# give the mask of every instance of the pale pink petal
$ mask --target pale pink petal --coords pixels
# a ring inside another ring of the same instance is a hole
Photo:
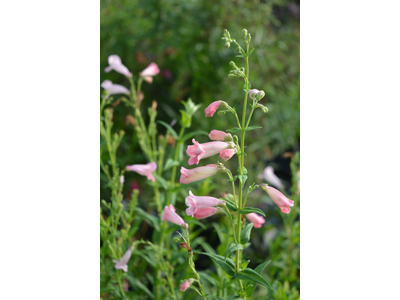
[[[224,160],[225,161],[229,160],[237,151],[236,147],[235,149],[227,149],[220,152],[220,158]]]
[[[247,214],[246,217],[252,224],[253,222],[253,224],[255,228],[259,228],[265,223],[265,219],[261,216],[260,216],[255,213],[249,213],[251,214]]]
[[[267,185],[264,184],[259,186],[266,191],[271,198],[274,202],[281,210],[284,213],[290,213],[290,207],[294,207],[294,201],[290,200],[279,191]]]
[[[180,183],[187,184],[189,183],[198,181],[214,175],[218,172],[218,166],[214,164],[210,164],[212,165],[202,166],[204,167],[199,167],[189,170],[183,167],[181,167],[181,172]]]
[[[190,157],[190,158],[188,162],[189,165],[198,164],[201,159],[205,158],[210,157],[217,154],[221,151],[234,146],[232,145],[234,144],[218,141],[210,142],[201,144],[196,141],[193,139],[192,141],[194,145],[189,145],[187,148],[186,152]]]
[[[140,75],[143,77],[150,76],[154,76],[158,74],[160,70],[159,69],[157,64],[153,62],[147,67],[147,68],[142,71]]]
[[[123,86],[118,84],[114,84],[110,81],[108,80],[104,80],[101,85],[104,89],[108,91],[108,94],[109,96],[117,94],[130,94],[130,90]]]
[[[185,292],[194,281],[194,279],[189,279],[185,281],[180,285],[180,291]]]
[[[284,186],[281,181],[276,175],[274,172],[274,169],[270,166],[268,166],[264,169],[263,174],[263,178],[271,184],[275,186],[280,189],[283,189],[284,187]]]
[[[153,77],[149,76],[145,76],[147,77],[143,77],[143,78],[146,82],[151,83],[153,82]]]
[[[110,55],[108,59],[109,66],[105,68],[105,72],[109,72],[112,70],[114,70],[126,76],[131,76],[131,74],[127,67],[123,65],[119,56],[117,55]]]
[[[185,204],[190,207],[186,210],[187,215],[191,215],[195,214],[198,209],[200,209],[217,206],[218,205],[225,205],[225,201],[220,200],[217,198],[206,196],[196,196],[190,191],[189,190],[189,194],[190,195],[185,198]]]
[[[205,114],[205,117],[212,117],[213,115],[216,111],[220,105],[222,101],[216,101],[212,103],[204,110]]]
[[[228,134],[222,131],[216,130],[212,130],[209,135],[209,137],[211,140],[218,141],[224,141],[227,136],[228,136]]]
[[[211,216],[218,212],[218,209],[214,207],[208,207],[210,208],[206,208],[198,209],[194,215],[195,218],[199,220],[199,219],[203,219]]]
[[[167,206],[165,206],[164,211],[164,215],[163,215],[161,220],[164,221],[168,221],[181,226],[183,227],[187,226],[186,225],[182,218],[175,213],[175,208],[171,205]]]
[[[137,164],[129,166],[126,167],[127,170],[136,172],[141,175],[144,176],[146,176],[148,180],[152,180],[154,183],[155,179],[154,176],[152,174],[157,168],[157,164],[154,162],[150,162],[152,163],[144,164]]]

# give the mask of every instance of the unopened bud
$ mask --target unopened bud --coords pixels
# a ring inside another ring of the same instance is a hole
[[[153,100],[152,103],[152,110],[154,110],[155,111],[157,107],[157,101]]]
[[[260,91],[256,94],[256,101],[258,101],[262,99],[265,95],[265,92],[262,90]]]
[[[259,104],[257,103],[256,107],[258,107],[262,109],[263,113],[267,113],[268,112],[268,108],[264,106],[261,104]]]
[[[225,45],[226,48],[229,48],[230,47],[230,43],[228,42],[226,42]]]
[[[231,134],[229,133],[225,136],[224,140],[225,142],[229,142],[233,141],[233,138]]]
[[[230,34],[228,30],[226,28],[224,31],[224,36],[228,37],[229,38],[230,38]]]
[[[246,29],[243,29],[242,32],[244,37],[246,37],[248,33]]]
[[[232,61],[230,61],[229,64],[230,66],[235,67],[236,67],[235,63]]]

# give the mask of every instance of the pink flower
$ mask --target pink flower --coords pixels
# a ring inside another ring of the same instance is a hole
[[[189,190],[189,194],[190,195],[185,198],[185,204],[190,207],[186,209],[186,212],[188,216],[193,216],[196,212],[199,209],[211,207],[219,205],[225,205],[225,201],[220,200],[216,198],[207,196],[196,196],[190,191]]]
[[[220,105],[222,101],[220,100],[218,101],[216,101],[210,104],[204,111],[205,113],[205,117],[212,117],[213,115],[216,111]]]
[[[280,208],[282,212],[288,214],[292,210],[289,208],[294,206],[294,201],[291,200],[286,197],[279,191],[265,184],[259,186],[261,187],[261,188],[268,193],[268,194],[275,203]]]
[[[201,144],[197,142],[196,142],[194,138],[192,141],[194,145],[189,145],[187,148],[186,152],[190,157],[191,158],[187,161],[189,165],[198,164],[201,159],[209,157],[217,154],[221,151],[234,146],[230,143],[223,142],[219,141],[210,142]]]
[[[255,228],[259,228],[265,223],[265,219],[261,216],[260,216],[255,213],[249,213],[251,214],[247,214],[246,217],[252,224],[253,222],[253,224]]]
[[[112,70],[114,70],[130,78],[131,74],[127,67],[123,65],[119,56],[117,55],[110,55],[108,58],[108,60],[109,66],[105,68],[105,72],[109,72]]]
[[[183,228],[187,228],[188,225],[186,224],[185,223],[182,218],[175,213],[176,210],[175,209],[171,203],[169,206],[165,206],[164,210],[164,214],[161,220],[163,221],[165,220],[176,224],[183,227]]]
[[[211,216],[218,212],[218,209],[214,207],[209,207],[207,208],[197,209],[196,214],[195,212],[194,217],[198,220],[206,218]]]
[[[139,74],[141,75],[139,76],[143,77],[143,79],[149,83],[152,83],[153,79],[152,77],[158,74],[160,71],[157,64],[153,62]]]
[[[180,291],[185,292],[194,281],[194,279],[190,278],[192,279],[189,279],[183,282],[180,286]]]
[[[271,166],[267,166],[264,170],[262,176],[262,178],[269,182],[271,184],[275,186],[279,189],[283,189],[284,187],[284,186],[279,178],[275,175],[274,170]]]
[[[255,89],[253,89],[249,91],[249,95],[251,99],[255,99],[255,97],[259,92],[259,90]]]
[[[128,250],[126,252],[123,256],[119,261],[114,259],[113,260],[114,263],[116,263],[114,267],[117,269],[121,269],[125,272],[127,272],[127,263],[129,260],[131,256],[132,252],[132,246],[129,246]]]
[[[114,84],[109,80],[104,80],[101,85],[104,89],[108,91],[108,94],[109,96],[117,94],[130,94],[130,90],[123,86],[118,84]]]
[[[212,130],[209,135],[209,137],[211,140],[218,141],[225,141],[226,138],[230,136],[226,133],[222,131],[216,130]]]
[[[212,164],[201,167],[199,167],[189,170],[183,167],[181,167],[181,172],[180,183],[187,184],[189,183],[198,181],[214,175],[218,172],[218,166],[215,164]]]
[[[220,158],[224,160],[225,161],[226,161],[232,157],[237,151],[237,150],[235,147],[234,149],[230,149],[224,150],[220,152]]]
[[[126,167],[127,170],[136,172],[140,174],[140,175],[147,176],[148,181],[149,180],[152,180],[154,183],[155,179],[154,176],[152,174],[157,168],[157,164],[154,162],[150,162],[152,163],[142,164],[137,164],[129,166]]]

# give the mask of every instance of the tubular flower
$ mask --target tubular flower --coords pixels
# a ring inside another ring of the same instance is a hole
[[[225,201],[220,200],[216,198],[207,196],[196,196],[190,191],[189,190],[189,194],[190,195],[185,198],[185,204],[190,207],[186,209],[186,212],[188,216],[193,216],[196,212],[199,209],[217,206],[218,205],[225,205]]]
[[[205,114],[205,117],[213,117],[213,115],[216,111],[220,105],[222,101],[220,100],[218,101],[216,101],[212,103],[204,110]]]
[[[234,149],[230,149],[224,150],[220,152],[220,158],[224,160],[225,161],[226,161],[232,157],[237,151],[237,150],[235,147]]]
[[[186,152],[190,157],[188,161],[188,165],[198,164],[201,159],[209,157],[217,154],[221,151],[229,148],[233,148],[233,144],[219,141],[210,142],[201,144],[196,141],[193,139],[192,141],[194,145],[189,145],[187,148]]]
[[[190,278],[192,279],[189,279],[183,282],[180,286],[180,291],[185,292],[194,281],[194,279]]]
[[[105,72],[109,72],[112,70],[114,70],[128,77],[129,77],[132,75],[128,69],[127,67],[122,64],[121,59],[118,55],[110,55],[108,58],[108,60],[109,66],[105,68]]]
[[[114,259],[113,260],[114,264],[115,262],[115,266],[113,266],[117,269],[121,269],[125,272],[127,272],[127,263],[129,260],[131,256],[132,252],[132,246],[129,246],[128,250],[126,252],[123,256],[119,261]]]
[[[166,221],[165,220],[176,224],[186,229],[188,225],[186,224],[185,223],[182,218],[175,213],[176,210],[175,209],[171,203],[169,206],[165,206],[164,210],[164,214],[161,220],[164,221]]]
[[[209,138],[214,141],[232,141],[232,136],[229,135],[231,134],[228,134],[222,131],[216,130],[212,130],[209,135]]]
[[[215,164],[212,164],[201,167],[199,167],[189,170],[183,167],[181,167],[181,172],[180,183],[187,184],[189,183],[198,181],[214,175],[218,172],[218,166]]]
[[[109,80],[105,80],[101,83],[101,87],[102,87],[109,92],[108,93],[109,96],[117,94],[130,94],[130,90],[123,86],[118,84],[114,84]]]
[[[206,218],[211,216],[218,212],[218,209],[214,207],[209,207],[207,208],[197,209],[196,214],[195,212],[194,217],[198,220]]]
[[[279,178],[275,175],[274,170],[271,166],[267,166],[264,170],[262,176],[262,178],[269,182],[271,184],[275,186],[280,190],[284,188],[284,186]]]
[[[153,62],[139,74],[141,75],[139,76],[143,77],[143,79],[149,83],[152,83],[153,79],[152,77],[158,74],[160,71],[157,64]]]
[[[265,184],[260,185],[260,189],[261,188],[268,193],[268,194],[275,203],[280,208],[282,212],[288,214],[292,210],[289,208],[294,206],[294,201],[291,200],[286,197],[279,191]]]
[[[265,223],[265,219],[261,216],[260,216],[255,213],[249,213],[251,214],[247,214],[246,217],[252,224],[253,222],[254,227],[257,228],[261,228],[262,224],[263,224]]]
[[[147,176],[148,181],[149,180],[152,180],[154,183],[155,179],[154,176],[152,174],[157,168],[157,164],[154,162],[150,162],[152,163],[142,164],[137,164],[129,166],[126,167],[127,170],[136,172],[140,174],[140,175]]]

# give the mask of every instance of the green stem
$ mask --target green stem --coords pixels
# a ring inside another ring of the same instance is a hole
[[[124,292],[123,287],[124,286],[122,286],[119,274],[120,270],[116,270],[116,274],[118,283],[121,293],[124,299],[126,296]]]

